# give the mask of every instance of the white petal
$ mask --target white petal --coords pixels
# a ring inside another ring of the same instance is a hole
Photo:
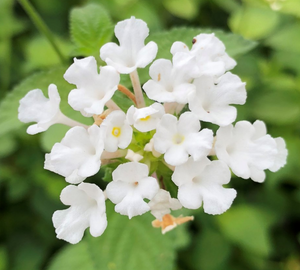
[[[137,182],[142,179],[148,177],[149,171],[149,170],[148,166],[142,163],[134,162],[130,162],[123,164],[119,165],[117,169],[116,168],[112,174],[112,176],[114,181],[122,181],[126,182],[131,183]]]
[[[274,163],[269,169],[270,171],[275,172],[277,171],[286,164],[287,157],[288,153],[284,139],[280,137],[276,138],[275,137],[275,141],[277,145],[278,154],[276,156]]]
[[[213,141],[213,134],[212,130],[208,129],[204,129],[197,133],[191,134],[187,136],[186,141],[184,142],[187,152],[193,157],[195,161],[199,159],[208,155],[212,147]]]
[[[52,125],[60,122],[60,118],[62,114],[59,108],[60,102],[60,97],[57,88],[54,84],[50,84],[48,88],[48,93],[49,99],[46,98],[43,93],[40,89],[36,89],[29,92],[20,100],[20,105],[18,109],[19,114],[18,115],[19,120],[25,123],[34,122],[38,123],[30,126],[26,131],[30,134],[35,134],[46,130]]]
[[[178,198],[183,207],[190,209],[199,209],[197,208],[201,207],[203,198],[202,197],[198,190],[193,183],[187,183],[189,184],[184,184],[178,188]]]
[[[196,115],[190,112],[184,112],[180,117],[178,121],[178,132],[183,135],[186,135],[190,133],[194,133],[199,132],[200,128],[200,123]]]
[[[120,203],[115,206],[115,211],[123,215],[127,215],[129,218],[130,219],[134,216],[141,215],[145,213],[150,210],[150,208],[147,203],[143,201],[143,200],[140,196],[136,195],[131,195],[133,196],[126,196]]]
[[[145,22],[139,19],[132,17],[131,18],[118,23],[115,28],[115,34],[118,39],[120,43],[120,47],[112,43],[105,44],[100,50],[100,56],[107,64],[112,66],[117,69],[117,71],[123,74],[127,74],[132,72],[138,67],[144,67],[150,63],[155,57],[157,52],[157,45],[153,42],[148,43],[145,47],[144,42],[149,33],[149,30]]]
[[[165,161],[169,164],[173,166],[177,166],[182,164],[186,162],[188,159],[188,154],[184,146],[182,145],[173,145],[167,150],[164,156]]]
[[[65,73],[64,75],[64,79],[70,83],[76,85],[78,89],[79,88],[84,88],[91,84],[91,83],[98,74],[97,69],[97,63],[95,58],[91,56],[81,59],[74,58],[74,62],[68,69]]]
[[[151,210],[151,214],[158,219],[162,221],[162,219],[165,214],[168,214],[172,211],[169,209],[175,210],[179,210],[182,206],[178,200],[171,197],[169,192],[165,190],[161,189],[160,189],[148,204]]]
[[[94,184],[82,183],[78,186],[68,186],[61,192],[61,201],[71,206],[68,209],[57,211],[53,214],[53,223],[56,230],[57,238],[65,240],[73,244],[77,243],[82,239],[84,231],[89,226],[92,236],[100,236],[104,231],[106,227],[105,200],[102,190]]]

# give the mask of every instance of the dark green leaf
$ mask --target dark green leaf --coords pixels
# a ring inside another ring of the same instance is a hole
[[[80,8],[75,8],[71,11],[70,20],[70,27],[71,35],[72,39],[78,48],[78,53],[85,56],[93,55],[94,56],[99,56],[99,51],[101,46],[107,42],[111,40],[113,33],[113,26],[110,17],[108,13],[101,5],[95,4],[90,4]]]
[[[240,205],[235,207],[231,207],[228,211],[221,215],[216,217],[220,227],[225,236],[233,242],[239,245],[244,249],[253,253],[257,254],[261,256],[266,256],[270,253],[272,249],[270,241],[270,237],[268,233],[268,229],[270,225],[270,216],[266,212],[252,206]]]
[[[291,91],[271,91],[266,91],[257,95],[255,99],[252,104],[251,109],[254,116],[259,119],[276,125],[283,125],[296,123],[299,121],[300,113],[300,96],[297,92]]]

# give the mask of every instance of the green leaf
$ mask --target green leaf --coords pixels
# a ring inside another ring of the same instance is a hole
[[[294,70],[295,71],[299,74],[300,74],[300,64],[299,66],[300,60],[300,52],[297,53],[289,51],[275,51],[273,55],[273,59],[279,63],[283,66]]]
[[[271,33],[275,29],[279,22],[279,14],[273,11],[268,8],[264,8],[256,7],[248,5],[245,5],[239,9],[232,14],[229,20],[229,25],[232,31],[241,35],[246,38],[253,39],[260,39],[265,37]]]
[[[67,97],[70,90],[74,88],[74,86],[70,85],[63,79],[63,75],[66,69],[67,68],[61,67],[48,71],[40,72],[29,77],[17,86],[10,92],[7,95],[0,103],[0,136],[5,134],[11,131],[19,128],[26,125],[18,120],[18,114],[19,100],[25,96],[30,90],[35,89],[41,89],[47,98],[48,96],[48,86],[52,83],[56,84],[62,100],[60,106],[63,113],[72,118],[76,120],[85,123],[90,122],[78,112],[74,111],[67,102]]]
[[[0,158],[8,155],[14,151],[16,149],[17,145],[15,140],[11,134],[3,136],[0,136]]]
[[[216,219],[219,224],[221,230],[228,239],[240,246],[247,251],[254,253],[261,256],[267,256],[271,251],[271,246],[270,237],[268,231],[270,224],[270,215],[266,212],[252,206],[240,205],[235,207],[231,207],[228,211],[221,215],[216,217]]]
[[[37,270],[41,269],[42,264],[44,259],[45,259],[47,250],[46,251],[46,246],[38,242],[32,237],[30,237],[24,233],[24,235],[18,235],[18,242],[15,236],[14,241],[15,239],[11,254],[10,254],[13,259],[11,265],[9,269],[14,270],[23,270],[28,269],[33,270]]]
[[[80,54],[84,56],[88,56],[91,55],[99,57],[99,51],[101,46],[111,40],[113,33],[113,26],[110,17],[108,13],[101,5],[95,4],[90,4],[84,7],[76,8],[72,9],[70,16],[70,27],[71,37],[77,47],[77,54]]]
[[[197,1],[193,0],[164,0],[163,3],[163,4],[168,11],[172,14],[178,17],[190,20],[194,18],[198,13],[198,9],[199,10]]]
[[[4,270],[8,269],[8,258],[6,249],[2,244],[0,247],[0,270]]]
[[[88,270],[112,270],[116,269],[129,270],[170,270],[174,269],[175,257],[175,250],[182,245],[176,238],[180,235],[179,231],[184,230],[184,226],[179,227],[165,235],[161,234],[160,230],[156,229],[151,226],[151,222],[154,218],[148,213],[129,220],[127,216],[121,216],[113,211],[113,204],[107,203],[108,226],[103,235],[97,238],[93,238],[89,234],[78,244],[73,246],[69,245],[60,251],[54,258],[47,270],[68,270],[70,269],[79,270],[83,269]]]
[[[226,51],[229,55],[233,57],[238,55],[243,54],[253,49],[258,43],[244,39],[242,36],[236,34],[228,33],[221,30],[213,29],[190,28],[182,27],[179,28],[175,28],[171,30],[167,31],[158,32],[150,35],[148,40],[152,40],[156,42],[158,46],[158,51],[157,58],[164,58],[171,59],[171,55],[170,51],[172,44],[176,41],[181,41],[185,43],[190,47],[192,46],[192,38],[201,33],[213,33],[224,43],[226,47]]]
[[[42,36],[37,36],[30,39],[25,45],[25,55],[26,59],[25,66],[26,70],[29,71],[39,68],[44,68],[56,65],[58,65],[61,61],[56,52],[46,38]],[[61,50],[64,55],[70,55],[72,47],[71,43],[61,38],[55,37],[57,44]]]
[[[5,39],[10,38],[15,35],[23,31],[26,27],[26,23],[18,19],[16,19],[13,13],[13,9],[14,1],[12,0],[1,0],[0,3],[0,25],[2,25],[2,27],[0,27],[0,39]]]
[[[41,136],[41,141],[40,141],[42,148],[45,152],[50,152],[52,148],[55,143],[60,142],[70,128],[70,127],[64,125],[58,124],[51,126],[47,131],[42,133]]]
[[[266,44],[277,50],[281,50],[285,51],[290,52],[300,53],[300,45],[299,47],[300,41],[300,26],[299,22],[294,24],[289,24],[277,31],[276,33],[266,40]]]
[[[228,260],[230,255],[231,247],[229,242],[225,239],[223,235],[213,230],[209,229],[205,229],[199,234],[195,240],[195,245],[192,251],[192,264],[197,267],[193,269],[210,270],[221,269]]]
[[[277,1],[277,6],[274,5],[273,7],[280,12],[293,15],[299,17],[300,17],[300,1],[298,0],[289,0],[287,1],[281,1],[278,3]]]
[[[294,91],[288,91],[270,90],[261,93],[255,97],[252,103],[251,110],[254,117],[275,125],[283,125],[294,124],[299,122],[300,114],[300,94]]]

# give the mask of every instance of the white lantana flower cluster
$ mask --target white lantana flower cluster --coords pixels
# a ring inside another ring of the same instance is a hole
[[[262,183],[265,178],[265,169],[276,171],[286,163],[287,152],[284,140],[280,138],[273,138],[266,133],[266,125],[261,121],[251,122],[243,121],[232,124],[236,119],[237,111],[233,104],[244,104],[246,100],[246,92],[245,85],[238,76],[228,71],[234,67],[236,63],[225,51],[225,45],[213,34],[200,34],[194,38],[192,48],[181,42],[175,42],[171,48],[172,60],[158,59],[151,64],[149,72],[151,78],[141,87],[136,68],[144,68],[155,59],[158,49],[157,45],[152,41],[145,45],[145,38],[150,34],[146,23],[139,19],[132,17],[118,23],[115,28],[115,34],[120,44],[107,43],[100,50],[100,58],[108,64],[98,70],[96,58],[74,59],[74,63],[65,71],[64,78],[76,87],[69,94],[68,101],[71,107],[86,117],[94,117],[94,124],[90,127],[72,120],[65,116],[59,109],[60,99],[56,86],[51,84],[48,91],[49,98],[45,97],[40,89],[31,90],[20,102],[19,119],[23,122],[37,122],[26,130],[30,135],[45,131],[53,124],[60,123],[71,126],[62,141],[54,145],[50,153],[46,155],[44,168],[63,176],[69,184],[61,193],[61,201],[70,208],[56,211],[53,216],[53,223],[58,237],[74,244],[80,241],[86,228],[90,227],[90,232],[94,237],[99,236],[105,231],[107,223],[105,202],[107,198],[115,204],[115,211],[130,218],[150,211],[156,219],[152,226],[162,228],[163,233],[194,217],[172,217],[170,212],[181,208],[196,209],[203,205],[204,212],[211,214],[221,214],[229,209],[237,193],[235,189],[222,186],[229,183],[232,171],[236,176]],[[97,174],[103,164],[109,165],[116,160],[121,164],[112,173],[112,180],[103,192],[96,184],[83,182],[86,178]],[[112,99],[116,91],[120,91],[129,97],[134,104],[124,112]],[[120,84],[120,74],[129,74],[132,82],[133,92]],[[213,123],[220,126],[215,135],[211,129],[201,129],[201,121]],[[176,188],[177,198],[172,198],[170,191],[166,189],[166,180]],[[166,179],[160,169],[162,165],[165,169],[173,171],[171,179]],[[150,106],[146,106],[145,93],[153,102]]]

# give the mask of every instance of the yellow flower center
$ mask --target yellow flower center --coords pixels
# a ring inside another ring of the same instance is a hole
[[[112,135],[116,137],[119,137],[121,133],[121,129],[118,127],[114,127],[112,130]]]
[[[150,115],[144,118],[140,118],[141,121],[146,121],[150,119]]]
[[[181,144],[184,140],[185,139],[184,136],[183,136],[179,134],[175,134],[173,137],[173,143],[176,144]]]

